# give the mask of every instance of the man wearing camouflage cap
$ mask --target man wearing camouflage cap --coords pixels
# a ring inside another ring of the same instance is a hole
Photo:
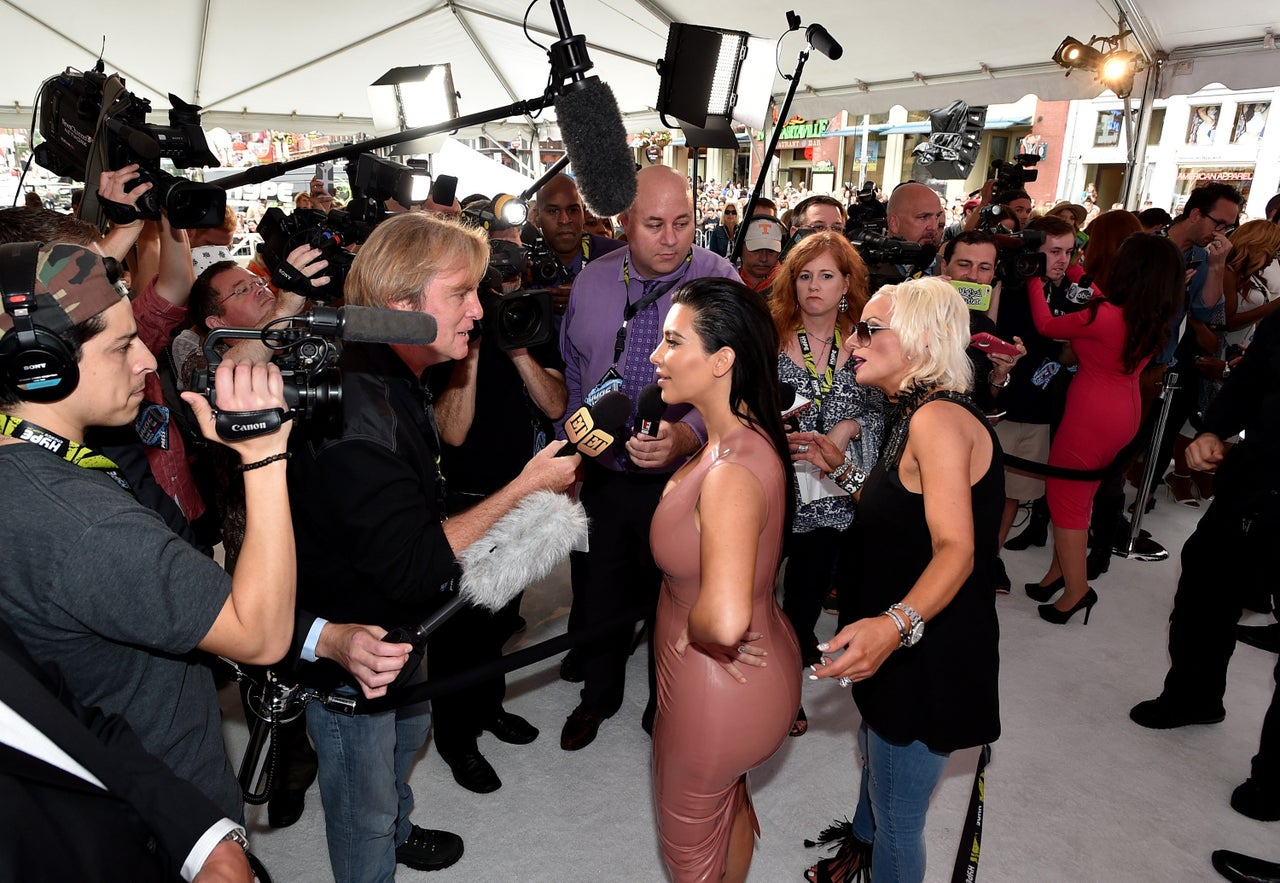
[[[222,742],[219,711],[211,672],[190,656],[195,649],[250,663],[272,664],[287,651],[293,624],[295,561],[285,476],[287,427],[228,445],[242,457],[250,518],[239,569],[233,579],[214,562],[177,538],[153,512],[137,502],[114,462],[84,446],[87,428],[127,424],[137,417],[145,377],[156,369],[155,359],[140,340],[129,303],[109,280],[100,256],[78,245],[25,243],[0,247],[0,284],[3,288],[0,347],[0,536],[5,537],[0,582],[0,615],[39,663],[58,668],[79,700],[125,717],[148,749],[203,792],[231,819],[242,818],[241,797]],[[223,366],[216,373],[219,404],[225,412],[250,412],[284,407],[282,380],[275,366]],[[210,405],[196,394],[186,394],[207,437],[217,440]]]

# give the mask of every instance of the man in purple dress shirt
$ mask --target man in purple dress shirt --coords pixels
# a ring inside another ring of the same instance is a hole
[[[561,349],[565,361],[569,413],[611,391],[622,391],[635,403],[639,391],[656,379],[649,357],[660,341],[661,327],[671,306],[671,290],[700,277],[740,278],[725,259],[692,244],[696,228],[692,196],[685,179],[668,166],[650,166],[638,172],[636,202],[619,217],[627,235],[628,247],[594,259],[576,278],[561,330]],[[575,627],[588,628],[640,606],[655,604],[661,577],[649,551],[649,523],[669,474],[705,441],[705,431],[700,416],[686,405],[669,407],[655,436],[634,436],[586,462],[581,497],[591,522],[588,551],[574,554]],[[601,723],[621,708],[631,628],[626,627],[582,649],[585,678],[580,703],[566,721],[560,740],[564,750],[580,750],[594,739]],[[651,730],[654,705],[652,659],[650,655],[650,698],[643,722]],[[625,345],[618,352],[619,332],[625,322]]]

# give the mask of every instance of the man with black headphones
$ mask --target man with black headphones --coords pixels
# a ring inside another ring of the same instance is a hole
[[[101,257],[76,245],[23,243],[0,246],[0,333],[0,480],[6,503],[0,510],[0,535],[7,538],[0,578],[0,615],[39,663],[56,666],[80,701],[126,718],[148,749],[204,793],[231,819],[242,818],[241,795],[222,742],[220,715],[211,672],[190,655],[197,649],[249,663],[272,664],[286,653],[294,624],[295,560],[285,476],[287,428],[282,380],[275,366],[221,366],[215,378],[222,425],[247,437],[227,444],[241,456],[250,516],[239,572],[232,579],[216,563],[173,534],[155,513],[138,503],[117,464],[84,445],[88,427],[125,425],[136,418],[155,359],[140,340],[129,302],[109,279]],[[206,399],[187,393],[205,435],[217,441],[213,411]],[[259,423],[266,431],[246,430]]]

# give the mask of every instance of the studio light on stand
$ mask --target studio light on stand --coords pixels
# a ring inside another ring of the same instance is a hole
[[[1087,44],[1071,36],[1066,37],[1052,56],[1052,61],[1067,70],[1068,77],[1073,70],[1081,70],[1094,73],[1097,81],[1123,99],[1127,99],[1132,92],[1136,74],[1148,67],[1147,59],[1139,53],[1127,48],[1125,40],[1133,34],[1127,27],[1123,15],[1119,19],[1120,32],[1113,36],[1093,36]]]
[[[392,68],[367,88],[375,133],[383,135],[436,125],[458,117],[457,94],[454,87],[450,64],[440,64]],[[428,154],[438,152],[448,135],[442,134],[399,143],[392,148],[392,155]]]
[[[689,147],[737,149],[737,139],[732,125],[734,121],[754,129],[764,128],[772,91],[774,67],[771,41],[740,32],[675,22],[670,25],[665,56],[656,66],[661,77],[657,108],[665,126],[682,128]],[[669,122],[666,115],[676,118],[677,124]]]

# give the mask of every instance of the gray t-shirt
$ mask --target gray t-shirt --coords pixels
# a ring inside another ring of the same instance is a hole
[[[242,817],[241,797],[222,741],[220,715],[211,670],[189,655],[211,627],[230,593],[230,577],[214,562],[172,533],[162,521],[101,472],[75,466],[31,444],[0,445],[0,613],[35,659],[58,668],[80,702],[125,716],[148,750],[197,787],[234,820]]]

